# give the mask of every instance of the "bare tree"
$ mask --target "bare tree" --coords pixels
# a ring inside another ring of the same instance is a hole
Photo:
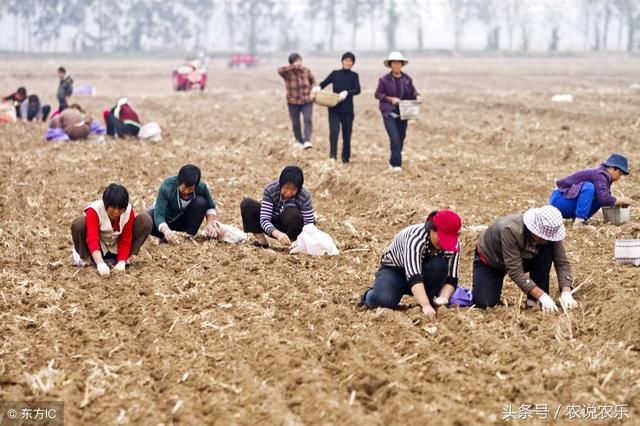
[[[415,19],[416,27],[416,35],[418,50],[422,51],[424,48],[424,17],[426,12],[425,10],[428,6],[428,0],[412,0],[409,4],[408,10],[411,15],[409,18],[413,17]]]
[[[377,20],[384,9],[384,0],[365,0],[366,14],[369,18],[370,34],[370,45],[372,50],[376,50],[376,35],[379,30],[377,26]]]
[[[480,0],[473,3],[473,15],[486,26],[487,35],[486,50],[491,51],[496,51],[500,49],[500,32],[501,28],[499,24],[499,14],[500,10],[504,5],[502,1],[496,0]]]
[[[357,37],[357,32],[362,20],[363,11],[366,5],[365,6],[364,0],[345,0],[344,7],[344,13],[345,21],[350,24],[352,29],[351,34],[351,43],[350,48],[354,50],[356,49]]]
[[[621,23],[623,18],[625,20],[627,32],[627,51],[631,53],[634,49],[636,26],[638,19],[638,14],[640,7],[640,0],[614,0],[613,4],[619,12],[621,17]]]
[[[387,22],[385,26],[385,30],[387,41],[388,50],[392,50],[396,49],[396,35],[399,23],[399,13],[398,13],[396,0],[390,0],[387,11]]]
[[[464,34],[464,30],[465,26],[472,16],[473,10],[473,2],[470,0],[448,0],[449,7],[453,18],[454,42],[454,50],[459,51],[462,46],[462,41]]]
[[[520,51],[527,53],[530,48],[530,43],[533,27],[531,17],[530,3],[526,0],[513,0],[513,12],[516,24],[520,33]]]
[[[337,8],[341,0],[309,0],[308,5],[308,16],[314,20],[322,17],[325,21],[325,33],[328,39],[328,50],[333,51],[337,25]],[[319,47],[322,49],[325,46],[323,42]]]

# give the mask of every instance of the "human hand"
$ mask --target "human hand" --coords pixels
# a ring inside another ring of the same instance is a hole
[[[434,308],[429,304],[422,306],[422,312],[428,317],[434,317],[436,316],[436,312]]]
[[[118,261],[114,268],[113,267],[114,272],[124,272],[126,269],[126,262],[124,261]]]
[[[179,239],[177,234],[173,231],[169,229],[168,229],[163,232],[165,240],[170,243],[175,244],[179,244]]]
[[[543,293],[538,299],[538,303],[542,312],[547,313],[557,312],[558,310],[557,306],[553,300],[547,293]]]
[[[291,242],[288,236],[284,233],[280,231],[276,231],[272,234],[276,239],[278,241],[283,245],[288,247],[291,246]]]
[[[339,93],[340,99],[342,101],[346,99],[348,95],[348,92],[345,90]]]
[[[317,85],[315,86],[311,89],[311,93],[314,94],[315,94],[321,90],[321,87]]]
[[[633,201],[630,197],[624,196],[623,196],[616,199],[616,204],[620,205],[622,207],[628,207],[631,203],[632,205]]]
[[[400,99],[396,97],[390,97],[389,99],[393,105],[396,105],[400,103]]]
[[[220,236],[221,230],[220,224],[219,222],[214,220],[215,221],[213,221],[207,225],[205,232],[205,236],[210,239],[216,239]]]
[[[577,301],[572,297],[571,291],[563,291],[561,294],[560,299],[560,303],[565,309],[570,310],[576,308],[578,305]]]
[[[418,95],[416,98],[416,102],[418,103],[422,103],[422,96]]]
[[[110,275],[110,269],[108,265],[106,263],[102,262],[97,264],[97,268],[98,274],[102,277],[109,277]]]
[[[437,296],[439,297],[434,297],[434,303],[438,306],[444,306],[448,305],[449,301],[449,299],[443,296]]]

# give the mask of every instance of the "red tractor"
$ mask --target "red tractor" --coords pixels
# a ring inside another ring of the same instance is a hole
[[[229,68],[252,68],[257,66],[259,61],[256,55],[248,54],[233,54],[229,59],[228,64]]]
[[[202,62],[195,60],[197,61],[186,62],[176,68],[172,74],[172,81],[174,90],[179,91],[186,91],[198,88],[202,91],[205,89],[207,82],[207,73],[206,68]]]

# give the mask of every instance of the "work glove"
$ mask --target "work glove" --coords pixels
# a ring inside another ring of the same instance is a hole
[[[547,293],[543,293],[538,299],[538,303],[542,312],[547,313],[557,312],[558,310],[557,306],[553,300]]]
[[[126,262],[124,261],[118,261],[114,268],[114,271],[123,272],[126,270]]]
[[[417,96],[416,98],[416,102],[418,103],[422,103],[422,96]]]
[[[439,297],[434,297],[434,304],[438,306],[444,306],[448,305],[449,301],[449,299],[443,296],[437,296]]]
[[[570,310],[576,308],[578,305],[577,301],[574,299],[570,291],[563,291],[561,294],[560,299],[560,303],[565,309]]]
[[[109,277],[110,275],[110,269],[108,265],[106,263],[102,262],[97,264],[97,268],[98,274],[102,277]]]
[[[210,239],[217,239],[220,235],[221,227],[220,229],[220,224],[218,221],[214,221],[207,225],[207,226],[205,230],[205,236]]]
[[[315,94],[321,90],[321,87],[319,86],[315,86],[311,89],[311,93],[314,94]]]
[[[347,98],[348,94],[349,93],[345,90],[341,92],[340,91],[339,96],[341,101],[343,101]]]
[[[168,225],[164,224],[163,223],[162,229],[158,229],[163,233],[165,239],[167,242],[176,244],[179,243],[178,235],[173,231],[170,229]]]

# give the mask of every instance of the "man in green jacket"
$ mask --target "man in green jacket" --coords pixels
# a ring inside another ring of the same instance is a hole
[[[60,81],[59,86],[57,90],[57,97],[59,104],[58,112],[61,112],[68,107],[68,99],[73,93],[73,79],[66,74],[66,69],[63,67],[58,67],[58,74]]]
[[[207,223],[205,234],[207,238],[217,238],[220,231],[220,225],[217,219],[216,205],[205,182],[201,181],[201,170],[194,165],[189,164],[182,167],[177,176],[166,178],[161,185],[153,207],[147,211],[153,220],[153,228],[151,235],[160,238],[162,242],[176,243],[180,241],[175,231],[185,232],[192,236],[196,235],[205,217]]]

